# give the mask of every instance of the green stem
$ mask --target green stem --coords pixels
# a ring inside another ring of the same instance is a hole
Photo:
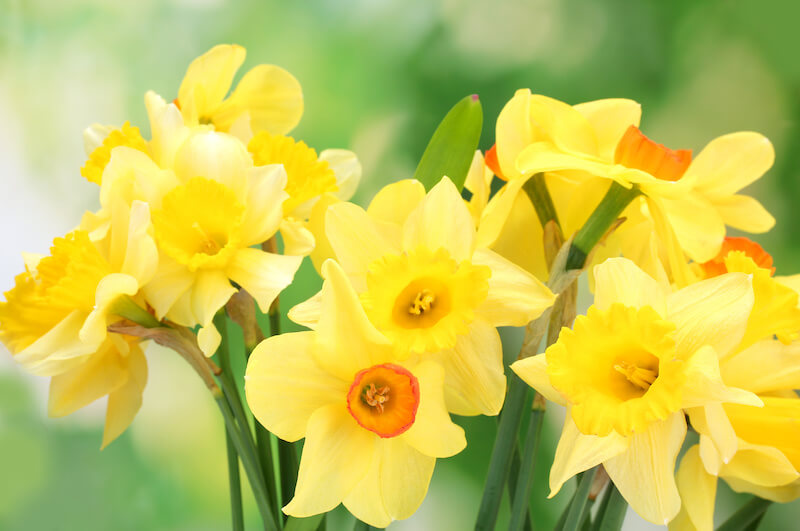
[[[248,445],[246,441],[250,438],[249,434],[245,435],[239,428],[233,410],[224,395],[216,394],[215,399],[222,413],[224,420],[232,441],[241,459],[242,463],[251,485],[256,503],[262,518],[265,531],[277,531],[275,516],[269,505],[259,465],[254,453],[248,450]]]
[[[520,465],[516,488],[513,495],[511,519],[509,526],[509,531],[515,531],[524,529],[526,518],[529,514],[529,506],[530,490],[534,471],[535,457],[539,444],[544,413],[544,403],[542,399],[537,400],[540,395],[534,394],[534,408],[531,412],[526,436],[524,449]]]
[[[583,474],[579,482],[577,489],[569,506],[563,529],[566,531],[575,531],[580,528],[584,514],[584,510],[587,504],[588,497],[597,469],[593,468]]]
[[[566,270],[582,269],[590,252],[605,234],[629,203],[641,193],[637,187],[627,189],[614,181],[600,203],[592,213],[587,221],[575,235],[568,254],[566,266]]]
[[[128,295],[123,295],[116,299],[112,307],[112,313],[136,323],[146,328],[154,328],[164,326],[155,317],[140,306]]]
[[[242,502],[239,468],[239,458],[233,442],[230,430],[226,426],[226,442],[231,506],[233,527],[234,531],[244,530]],[[221,336],[221,341],[217,351],[218,362],[223,374],[230,376],[233,374],[230,358],[227,323],[224,313],[220,312],[214,318],[214,324]]]
[[[521,470],[520,445],[519,440],[514,448],[510,473],[508,479],[508,484],[509,500],[513,499],[515,492],[516,494],[519,477]],[[527,509],[523,526],[524,531],[530,531],[532,527],[531,519],[529,510]]]
[[[544,227],[550,220],[555,221],[556,225],[560,226],[557,213],[546,185],[545,178],[543,173],[538,173],[529,178],[523,185],[523,189],[530,199],[533,205],[540,223]]]
[[[607,489],[596,516],[592,531],[619,531],[622,527],[627,510],[628,504],[614,484],[610,482]]]
[[[719,531],[741,531],[747,529],[763,515],[772,503],[771,501],[762,498],[754,497],[737,511],[716,530]]]
[[[511,374],[508,393],[499,423],[497,435],[490,459],[488,474],[475,527],[476,530],[494,530],[503,492],[509,473],[513,451],[516,441],[528,387],[516,374]]]

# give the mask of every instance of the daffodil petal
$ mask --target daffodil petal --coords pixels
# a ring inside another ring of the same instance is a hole
[[[413,425],[401,437],[418,451],[425,455],[433,457],[449,457],[458,453],[466,447],[466,441],[463,429],[452,422],[446,408],[443,388],[445,375],[442,367],[434,362],[426,361],[415,367],[412,372],[418,380],[421,398]]]
[[[234,75],[244,61],[246,54],[245,49],[239,45],[226,45],[216,46],[191,62],[183,79],[178,91],[178,98],[182,105],[188,101],[193,101],[197,108],[198,115],[202,117],[210,115],[223,100],[230,89]]]
[[[321,316],[322,306],[322,292],[320,291],[305,301],[298,304],[289,310],[287,317],[294,322],[313,330],[317,328]]]
[[[248,172],[253,165],[251,156],[244,145],[236,138],[230,135],[213,131],[203,130],[198,130],[188,137],[176,154],[175,163],[175,172],[184,183],[196,177],[201,177],[220,182],[234,191],[241,202],[245,203],[248,181]]]
[[[110,160],[104,171],[100,191],[100,204],[106,209],[113,209],[114,201],[118,198],[118,194],[122,194],[122,198],[127,204],[139,199],[146,202],[153,208],[160,208],[161,200],[168,191],[180,184],[173,171],[161,170],[148,155],[136,149],[124,146],[112,148]]]
[[[299,332],[273,336],[260,343],[253,352],[249,360],[245,376],[245,391],[248,404],[259,422],[282,439],[293,442],[305,436],[308,422],[312,414],[320,408],[329,404],[341,404],[347,393],[348,384],[330,375],[319,367],[312,354],[315,347],[315,334],[311,332]]]
[[[365,476],[377,454],[379,437],[373,433],[360,427],[350,415],[342,403],[328,405],[317,409],[308,420],[305,440],[294,498],[282,509],[286,514],[297,517],[305,517],[329,511],[345,499]]]
[[[470,191],[472,196],[469,202],[469,208],[477,225],[482,213],[488,202],[491,192],[491,185],[493,174],[491,170],[486,166],[483,155],[480,150],[476,150],[465,180],[464,188]]]
[[[486,249],[479,249],[474,252],[472,262],[476,265],[484,265],[489,267],[492,272],[489,281],[489,291],[486,299],[476,311],[494,326],[523,326],[539,316],[554,303],[556,296],[542,282],[526,271],[493,251]]]
[[[180,110],[173,104],[168,104],[163,98],[152,91],[148,91],[145,96],[145,104],[149,119],[152,139],[148,144],[152,159],[160,167],[165,169],[173,167],[176,153],[190,133],[190,128],[186,126]]]
[[[707,195],[711,197],[729,196],[737,192],[762,176],[774,163],[774,149],[768,139],[760,134],[752,132],[738,132],[719,137],[711,141],[694,159],[684,175],[684,179],[696,179],[696,184]]]
[[[408,179],[392,183],[382,188],[374,197],[367,208],[367,212],[372,218],[402,226],[410,215],[425,197],[425,188],[418,180]]]
[[[48,414],[52,417],[60,417],[70,414],[104,396],[123,385],[128,377],[126,373],[123,361],[109,340],[94,354],[86,359],[86,362],[70,370],[52,377],[50,383],[50,390],[48,402]]]
[[[214,124],[221,130],[227,130],[244,111],[249,113],[251,126],[254,133],[266,131],[272,134],[284,135],[291,131],[300,121],[304,108],[302,89],[297,79],[286,70],[277,66],[262,64],[255,67],[245,74],[229,98],[223,102],[213,115]]]
[[[717,478],[707,473],[700,457],[698,445],[694,445],[686,452],[681,461],[676,477],[676,481],[682,500],[681,514],[688,518],[688,522],[698,531],[713,531],[714,527],[713,519],[716,494]],[[669,524],[670,531],[678,531],[682,529],[692,529],[692,527],[682,527],[677,525],[681,515]]]
[[[756,445],[740,440],[740,448],[732,460],[721,467],[720,475],[728,481],[734,478],[747,482],[755,486],[768,487],[777,487],[789,484],[796,481],[800,476],[787,457],[775,447],[762,445]]]
[[[355,193],[362,176],[362,166],[355,153],[349,150],[339,149],[325,149],[319,155],[319,160],[327,162],[329,166],[333,171],[336,177],[336,182],[338,189],[334,194],[338,198],[343,201],[349,200]]]
[[[40,337],[30,345],[16,354],[13,358],[27,370],[34,374],[45,376],[53,376],[64,372],[81,363],[81,358],[90,354],[98,348],[97,344],[88,344],[81,341],[79,335],[80,330],[84,323],[86,315],[83,311],[75,310],[68,315],[46,333]]]
[[[126,359],[127,379],[125,383],[109,394],[103,437],[102,448],[104,448],[125,431],[130,425],[141,407],[143,393],[147,380],[147,366],[146,359],[139,345],[133,345]]]
[[[282,203],[289,196],[284,190],[287,180],[286,172],[281,164],[258,166],[249,169],[247,173],[248,187],[245,215],[242,225],[242,244],[248,246],[262,243],[274,235],[277,230],[282,219]]]
[[[198,324],[205,326],[209,324],[218,310],[222,308],[236,291],[236,290],[231,284],[224,272],[217,270],[209,270],[205,271],[198,271],[192,293],[192,310]],[[252,291],[251,294],[255,296]]]
[[[484,209],[478,226],[477,241],[477,247],[491,247],[499,237],[510,215],[514,212],[513,207],[522,188],[527,179],[514,179],[505,184],[488,202]]]
[[[722,377],[728,385],[745,388],[756,393],[762,393],[776,391],[783,389],[800,389],[800,343],[796,342],[786,345],[778,341],[770,339],[759,342],[744,350],[724,360],[721,366]]]
[[[686,433],[686,425],[683,413],[676,413],[662,421],[652,423],[645,432],[634,434],[630,439],[630,445],[626,451],[604,462],[605,469],[620,492],[636,512],[646,520],[664,526],[677,515],[680,509],[681,502],[674,476],[676,460]]]
[[[753,494],[761,498],[767,499],[779,503],[787,503],[800,498],[800,479],[788,484],[776,487],[766,487],[750,483],[735,477],[726,477],[725,479],[729,486],[736,492],[744,492]]]
[[[722,463],[728,463],[738,450],[739,442],[727,414],[720,403],[711,403],[701,407],[687,409],[693,427],[701,434],[700,452],[706,465],[706,469],[712,474],[717,474]]]
[[[550,492],[548,497],[552,497],[559,492],[564,483],[576,474],[585,471],[626,451],[628,447],[628,440],[614,432],[604,437],[583,434],[577,428],[568,409],[551,469],[549,482]]]
[[[519,89],[512,98],[506,104],[498,115],[495,132],[497,156],[499,165],[504,177],[511,182],[520,177],[516,167],[516,159],[520,152],[534,140],[532,124],[530,118],[530,103],[531,93],[529,89]]]
[[[155,309],[157,319],[162,319],[173,307],[178,300],[190,289],[194,282],[194,275],[183,265],[165,256],[161,255],[157,272],[151,280],[141,288],[147,301]]]
[[[662,198],[661,203],[681,247],[691,259],[697,262],[705,262],[714,258],[719,252],[726,233],[724,222],[710,201],[696,194],[688,194],[680,199],[672,199]]]
[[[455,348],[434,354],[432,358],[442,364],[445,370],[445,397],[448,411],[458,415],[495,415],[499,413],[505,397],[506,379],[503,370],[502,345],[496,329],[487,323],[475,320],[470,326],[468,334],[458,336]]]
[[[262,312],[268,312],[271,304],[282,290],[292,282],[294,276],[302,261],[302,256],[284,255],[269,253],[253,248],[244,248],[236,251],[233,255],[227,269],[228,276],[252,295],[257,302]]]
[[[703,406],[711,402],[726,402],[761,407],[763,403],[760,398],[752,392],[734,387],[730,387],[724,382],[720,372],[718,356],[712,347],[704,346],[695,352],[687,361],[685,371],[686,377],[682,397],[682,408],[689,408]]]
[[[730,273],[699,282],[671,294],[667,297],[668,317],[677,327],[675,339],[678,352],[692,353],[705,345],[711,346],[721,356],[727,355],[742,339],[754,300],[751,276],[739,273]]]
[[[473,252],[476,235],[471,215],[459,192],[449,178],[443,177],[441,181],[433,188],[408,217],[403,228],[403,249],[410,252],[422,245],[431,250],[445,248],[457,262],[470,258]]]
[[[97,286],[95,298],[95,304],[94,308],[87,317],[79,333],[82,342],[98,345],[106,338],[109,312],[112,305],[119,297],[127,295],[132,296],[138,292],[139,286],[135,278],[129,275],[118,273],[113,273],[101,279]]]
[[[310,254],[310,257],[315,269],[321,274],[321,268],[323,263],[328,259],[336,259],[335,253],[328,238],[325,227],[325,223],[328,207],[341,201],[331,193],[327,193],[322,195],[319,199],[312,207],[308,222],[306,226],[314,238],[314,248]]]
[[[638,127],[641,119],[641,106],[638,102],[627,99],[603,99],[575,105],[574,109],[581,113],[588,121],[595,133],[597,140],[597,149],[599,157],[610,161],[614,160],[616,148],[625,131],[632,125]]]
[[[713,205],[726,225],[746,232],[759,234],[767,232],[773,228],[775,224],[775,218],[765,209],[761,203],[752,197],[741,195],[733,195],[713,199]]]
[[[221,335],[213,323],[207,325],[200,328],[197,333],[197,338],[198,346],[203,353],[208,357],[213,356],[221,342]]]
[[[595,289],[595,296],[594,305],[601,310],[605,310],[615,303],[620,303],[626,306],[639,308],[647,306],[652,308],[662,316],[666,316],[666,290],[655,280],[643,271],[633,262],[625,258],[610,258],[601,264],[594,267]]]
[[[315,238],[313,234],[307,227],[305,222],[292,218],[281,220],[279,228],[284,245],[284,249],[283,253],[287,255],[304,256],[308,255],[315,249]]]
[[[530,386],[545,397],[546,399],[566,407],[568,403],[561,394],[551,384],[547,371],[547,366],[546,355],[542,353],[515,362],[511,365],[511,369],[523,380]]]
[[[157,270],[158,264],[158,250],[150,232],[151,225],[149,205],[141,201],[134,201],[131,206],[129,216],[129,226],[126,232],[127,240],[124,261],[121,265],[120,272],[134,277],[140,286],[150,281]]]
[[[359,370],[391,360],[391,344],[370,322],[357,295],[350,284],[343,270],[336,262],[330,260],[323,264],[323,275],[325,279],[321,295],[321,317],[317,327],[318,339],[321,347],[314,353],[325,370],[349,382]]]

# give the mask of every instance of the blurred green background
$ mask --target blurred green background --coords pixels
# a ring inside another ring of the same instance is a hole
[[[450,106],[466,94],[479,93],[486,117],[481,148],[492,146],[495,116],[517,88],[525,87],[573,103],[607,97],[628,97],[643,103],[643,131],[673,148],[700,148],[717,135],[739,130],[756,130],[770,137],[778,152],[774,168],[749,190],[779,219],[773,232],[756,237],[775,257],[779,275],[799,272],[800,178],[800,45],[800,3],[790,0],[670,0],[542,0],[481,2],[476,0],[322,0],[299,2],[184,0],[123,2],[34,0],[0,0],[0,289],[7,290],[22,267],[20,251],[46,252],[52,238],[76,226],[83,210],[96,208],[96,189],[78,175],[84,160],[81,131],[91,123],[118,124],[128,120],[148,131],[142,95],[151,88],[171,100],[190,60],[218,43],[235,42],[248,48],[247,68],[259,63],[274,63],[289,69],[303,84],[307,111],[294,134],[319,150],[334,146],[355,150],[364,165],[364,177],[355,201],[365,204],[383,184],[410,176],[432,131]],[[97,404],[65,419],[45,418],[47,381],[22,373],[4,350],[0,355],[0,530],[210,530],[230,528],[222,424],[202,384],[174,353],[152,347],[148,353],[150,376],[142,410],[130,430],[103,452],[99,451],[104,404]],[[496,424],[493,418],[458,419],[467,428],[469,445],[462,455],[439,461],[427,500],[412,519],[392,525],[392,529],[470,529],[474,521]],[[563,413],[554,408],[548,412],[537,472],[535,529],[551,529],[573,486],[546,503],[546,479]],[[308,263],[283,299],[284,309],[314,292],[320,283]],[[790,529],[800,517],[800,503],[771,507],[762,529]],[[717,516],[722,519],[745,499],[722,487]],[[508,354],[513,356],[521,339],[517,331],[504,331]],[[656,529],[629,513],[625,529]],[[331,530],[348,526],[348,516],[340,511],[332,520]],[[252,503],[248,504],[249,521],[258,522]]]

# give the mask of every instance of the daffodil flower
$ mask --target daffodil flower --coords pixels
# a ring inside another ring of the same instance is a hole
[[[146,361],[137,339],[107,333],[107,325],[122,319],[115,312],[115,306],[122,297],[141,297],[141,289],[154,275],[158,259],[156,247],[151,234],[149,206],[135,200],[130,206],[120,205],[110,225],[107,237],[95,242],[86,231],[76,230],[55,240],[49,257],[29,256],[25,272],[17,276],[15,287],[5,294],[6,301],[0,303],[0,338],[24,368],[35,374],[51,377],[48,411],[51,416],[67,415],[106,395],[108,399],[103,443],[104,447],[122,433],[132,421],[141,404],[141,399],[147,376]]]
[[[617,488],[638,514],[653,523],[664,524],[674,518],[681,506],[674,476],[675,463],[686,432],[685,409],[726,402],[756,406],[763,404],[753,393],[724,385],[716,356],[730,351],[740,341],[754,301],[750,276],[741,273],[729,274],[704,281],[672,293],[625,258],[610,259],[595,268],[596,285],[595,302],[586,315],[577,317],[572,330],[563,328],[557,341],[542,354],[513,363],[512,368],[519,376],[547,398],[567,407],[567,414],[550,475],[551,497],[571,476],[602,463]]]
[[[217,131],[227,132],[240,126],[254,133],[265,131],[275,134],[286,134],[297,125],[303,113],[303,97],[299,82],[287,71],[274,65],[261,64],[248,71],[229,96],[233,78],[245,59],[246,52],[243,47],[236,45],[218,45],[191,62],[181,83],[175,104],[180,108],[187,125],[212,124]]]
[[[689,410],[690,420],[700,435],[700,443],[689,449],[682,461],[677,476],[678,485],[683,501],[683,510],[669,526],[674,530],[712,530],[717,478],[723,478],[735,491],[746,492],[775,501],[784,503],[800,497],[800,426],[800,399],[794,390],[800,387],[800,312],[797,292],[772,278],[771,257],[755,244],[738,240],[726,244],[727,253],[704,269],[709,274],[731,272],[748,273],[753,277],[754,303],[743,336],[734,349],[719,359],[720,373],[725,384],[744,389],[758,395],[765,405],[760,408],[738,404],[710,405]]]
[[[514,227],[504,228],[510,215],[521,216],[512,210],[524,181],[538,173],[545,173],[566,237],[581,226],[612,181],[626,187],[637,186],[644,194],[631,203],[622,215],[630,219],[643,218],[649,222],[646,230],[638,230],[636,222],[622,227],[611,245],[632,258],[637,258],[643,249],[649,250],[650,233],[655,230],[672,274],[681,286],[689,283],[684,254],[696,262],[707,262],[719,252],[727,226],[754,233],[767,232],[774,224],[774,218],[753,198],[739,194],[740,190],[761,177],[772,165],[774,153],[771,143],[760,134],[749,132],[732,133],[713,140],[693,159],[689,150],[671,150],[645,137],[638,128],[641,112],[639,104],[629,100],[600,100],[574,106],[520,89],[498,117],[496,153],[500,172],[509,180],[508,189],[488,207],[481,238],[489,246]]]
[[[283,511],[299,518],[326,512],[343,503],[358,519],[382,529],[394,520],[410,517],[424,499],[437,458],[453,456],[466,446],[463,430],[451,421],[445,407],[443,392],[444,373],[439,365],[431,361],[412,364],[396,358],[391,344],[369,321],[344,273],[334,261],[327,261],[323,268],[325,282],[321,293],[322,315],[315,331],[284,334],[267,339],[256,348],[248,363],[245,379],[246,398],[255,416],[268,429],[286,441],[305,440],[294,497]]]
[[[501,342],[495,326],[523,326],[537,317],[554,302],[554,295],[534,277],[490,250],[477,247],[474,224],[469,210],[452,182],[446,177],[426,195],[420,182],[408,180],[387,186],[378,193],[366,211],[351,203],[337,203],[328,207],[325,217],[324,231],[333,254],[352,282],[372,323],[391,340],[401,357],[417,356],[438,361],[445,367],[445,392],[449,411],[463,415],[498,414],[504,399],[506,382],[503,370]],[[290,311],[290,318],[313,328],[320,313],[319,298],[315,297]]]

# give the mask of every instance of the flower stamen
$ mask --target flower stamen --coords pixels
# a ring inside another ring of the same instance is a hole
[[[416,315],[421,315],[432,308],[436,298],[433,292],[428,289],[422,289],[416,296],[410,305],[408,309],[409,314]]]
[[[645,391],[649,389],[658,376],[658,372],[657,371],[640,367],[635,364],[622,361],[614,365],[614,369],[625,376],[628,381],[637,387]]]
[[[389,394],[390,388],[387,386],[383,386],[379,388],[373,383],[371,383],[364,388],[362,400],[367,404],[377,409],[378,413],[383,413],[384,409],[384,403],[388,402],[390,397]]]

